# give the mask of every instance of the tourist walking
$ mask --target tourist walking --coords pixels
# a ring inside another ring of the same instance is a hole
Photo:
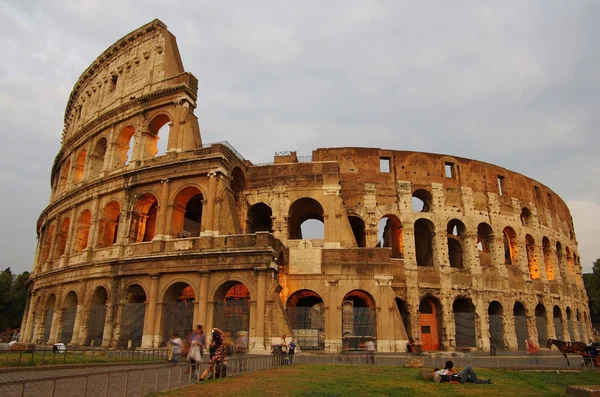
[[[295,352],[296,345],[294,336],[293,338],[292,336],[291,341],[288,345],[288,350],[289,364],[292,364]]]
[[[214,353],[209,362],[208,366],[200,377],[199,381],[204,381],[207,377],[209,372],[211,372],[214,379],[221,368],[220,368],[226,356],[226,347],[224,343],[224,334],[221,330],[217,328],[213,328],[211,338],[211,350],[214,349]]]
[[[179,360],[179,357],[181,353],[182,344],[182,340],[181,339],[177,333],[173,333],[171,338],[168,343],[168,346],[170,350],[170,360],[169,360],[173,365],[177,365]]]
[[[366,342],[367,362],[367,364],[372,363],[370,364],[375,364],[375,360],[374,357],[376,349],[375,342],[371,339]]]

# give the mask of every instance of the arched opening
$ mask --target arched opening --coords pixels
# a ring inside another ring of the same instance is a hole
[[[513,309],[514,322],[515,326],[515,333],[519,350],[527,350],[527,345],[526,341],[529,337],[527,323],[526,310],[524,306],[521,302],[515,302]]]
[[[134,138],[135,130],[133,126],[126,126],[120,133],[114,145],[114,168],[122,167],[126,165],[131,161],[133,156],[134,143]]]
[[[118,225],[120,217],[120,204],[116,201],[110,201],[105,207],[103,213],[103,218],[99,222],[98,247],[109,247],[117,242],[118,229]]]
[[[136,201],[133,208],[130,231],[130,240],[135,243],[151,241],[155,237],[158,208],[158,202],[155,196],[149,193],[147,193],[140,196]]]
[[[563,340],[564,340],[564,333],[562,323],[562,312],[559,306],[555,305],[553,309],[553,319],[555,330],[555,334],[556,339]]]
[[[101,137],[96,144],[93,151],[90,155],[89,164],[89,177],[93,178],[99,175],[102,171],[104,167],[105,156],[107,149],[107,141],[105,137]]]
[[[325,319],[324,304],[322,299],[318,294],[313,291],[307,290],[301,290],[294,293],[289,297],[286,307],[287,315],[298,345],[303,350],[323,350],[325,346]]]
[[[418,219],[414,225],[415,249],[417,266],[433,266],[433,237],[435,232],[433,223],[426,219]]]
[[[411,198],[411,206],[413,212],[427,212],[431,211],[432,196],[430,192],[424,189],[419,189],[414,191]]]
[[[46,310],[44,319],[43,330],[43,342],[49,342],[52,325],[54,314],[54,310],[56,303],[56,298],[55,294],[51,294],[48,298],[45,306]]]
[[[556,245],[556,258],[557,262],[556,262],[559,268],[559,269],[563,274],[564,276],[564,269],[562,264],[563,258],[563,253],[562,246],[560,242],[557,242]]]
[[[566,309],[567,324],[570,338],[569,341],[573,342],[577,340],[576,339],[574,331],[574,325],[572,311],[569,306]]]
[[[412,331],[410,318],[410,314],[408,308],[408,306],[405,301],[397,297],[395,299],[396,306],[400,314],[402,322],[407,338],[412,339]]]
[[[250,324],[250,294],[247,286],[240,282],[236,281],[229,281],[220,286],[216,291],[214,299],[213,320],[214,326],[231,335],[236,336],[243,332],[249,332]]]
[[[170,129],[170,119],[168,115],[164,114],[159,114],[151,120],[148,126],[148,134],[145,135],[145,145],[142,159],[145,159],[163,155],[169,150],[168,144]]]
[[[520,216],[521,223],[523,227],[531,227],[532,225],[532,215],[530,210],[526,207],[523,207]]]
[[[533,280],[540,279],[541,277],[541,273],[539,264],[535,248],[535,241],[531,235],[527,234],[526,237],[525,245],[527,256],[528,265],[530,274],[530,278]]]
[[[368,340],[375,340],[377,335],[376,324],[376,311],[374,299],[367,292],[360,290],[354,290],[345,295],[342,302],[342,328],[343,348],[350,350],[358,350],[360,344]]]
[[[553,255],[552,250],[549,239],[545,236],[542,240],[543,250],[544,261],[546,270],[546,275],[548,280],[554,280],[556,279],[554,259],[555,256]]]
[[[272,224],[272,210],[269,206],[264,203],[260,202],[250,207],[248,211],[247,222],[247,231],[250,233],[254,233],[262,231],[265,232],[273,233]]]
[[[49,256],[50,252],[51,245],[54,235],[55,226],[56,225],[52,224],[47,232],[44,233],[44,238],[40,250],[41,248],[39,264],[41,265],[45,263]]]
[[[477,243],[480,265],[483,267],[488,267],[492,265],[492,256],[494,240],[494,234],[493,230],[489,224],[485,223],[480,223],[477,228]]]
[[[463,223],[456,219],[454,219],[447,223],[447,232],[448,254],[450,266],[456,268],[464,268],[463,257],[463,243],[466,229]]]
[[[171,235],[178,238],[196,237],[200,236],[203,206],[203,196],[198,188],[190,186],[183,189],[176,195],[172,209]]]
[[[81,213],[77,225],[76,240],[74,246],[74,252],[78,253],[82,251],[87,248],[88,244],[90,228],[91,224],[91,212],[88,210],[86,210]]]
[[[464,347],[476,347],[475,309],[475,307],[470,298],[457,298],[453,304],[453,309],[456,333],[455,338],[457,348]]]
[[[57,240],[55,246],[55,253],[54,258],[57,258],[65,254],[66,246],[70,224],[70,218],[65,218],[62,222],[57,236]]]
[[[143,326],[145,318],[146,296],[144,289],[140,286],[135,284],[128,287],[125,293],[125,301],[123,306],[121,323],[118,346],[121,347],[127,347],[131,342],[131,347],[140,347],[142,343],[143,331]]]
[[[569,247],[565,247],[565,249],[567,264],[568,272],[570,276],[574,276],[576,274],[575,269],[575,265],[573,256],[570,251]]]
[[[163,342],[165,345],[174,333],[183,338],[193,329],[193,321],[195,293],[192,287],[188,284],[184,282],[176,282],[168,288],[164,295],[162,300],[163,304]]]
[[[360,216],[354,215],[349,215],[348,218],[355,240],[358,247],[366,247],[365,226],[364,222]]]
[[[67,186],[68,182],[69,171],[71,166],[71,162],[72,161],[68,160],[62,166],[60,171],[60,175],[58,185],[58,194],[61,194],[66,191]]]
[[[505,349],[504,338],[503,315],[503,308],[500,302],[496,301],[491,301],[488,307],[490,342],[491,346],[493,346],[497,349]]]
[[[85,149],[83,149],[77,155],[73,169],[73,184],[77,184],[82,181],[83,178],[87,153]]]
[[[88,331],[86,343],[85,344],[89,346],[99,346],[102,344],[108,299],[108,294],[105,288],[100,286],[94,292],[88,316],[87,331]]]
[[[428,351],[432,351],[439,350],[440,344],[440,334],[441,306],[438,299],[431,297],[425,297],[420,301],[419,310],[419,332],[423,350]]]
[[[400,221],[395,215],[387,215],[380,220],[378,226],[378,247],[385,247],[392,248],[392,258],[403,258],[403,252],[404,246],[402,236],[402,226]]]
[[[290,206],[288,220],[289,239],[324,239],[324,212],[320,203],[312,198],[305,197],[297,200]]]
[[[63,303],[62,312],[62,325],[60,335],[60,340],[66,345],[71,342],[73,338],[75,319],[77,310],[78,300],[76,293],[74,291],[70,291],[67,295]]]
[[[510,265],[515,264],[518,257],[518,246],[516,234],[514,230],[510,227],[505,227],[503,231],[504,256],[505,260],[505,264]]]
[[[543,304],[539,303],[535,309],[536,325],[538,333],[538,342],[539,346],[543,346],[546,344],[548,337],[547,331],[546,314],[546,310]]]

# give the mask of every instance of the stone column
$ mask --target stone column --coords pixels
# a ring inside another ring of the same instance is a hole
[[[157,334],[155,326],[156,316],[156,312],[158,300],[158,292],[160,275],[152,275],[151,278],[150,299],[147,308],[147,312],[145,317],[143,334],[142,341],[142,347],[154,347],[154,342]]]
[[[63,256],[68,256],[71,254],[72,250],[73,241],[75,240],[74,236],[76,229],[75,225],[79,222],[76,218],[77,213],[76,212],[76,207],[73,207],[71,211],[70,217],[70,221],[68,235],[65,248],[65,252],[64,252]]]
[[[256,292],[257,290],[256,305],[255,327],[254,346],[254,352],[256,353],[265,351],[265,342],[264,338],[265,334],[265,310],[266,288],[266,275],[267,267],[255,267],[255,271],[257,272],[257,285]]]
[[[476,231],[474,232],[464,232],[463,236],[459,237],[460,238],[463,251],[463,267],[467,269],[471,269],[471,272],[475,274],[481,274],[481,268],[478,256],[477,239],[477,235]]]
[[[325,314],[325,342],[326,348],[331,352],[340,352],[342,349],[342,318],[341,307],[342,303],[338,296],[339,284],[339,279],[329,279],[327,281],[329,294],[327,301],[328,301],[327,306],[324,306]]]
[[[209,179],[208,184],[208,196],[205,200],[205,209],[203,208],[203,213],[201,229],[201,236],[214,236],[214,221],[215,201],[217,178],[218,172],[212,172],[207,174]]]
[[[59,327],[62,323],[62,307],[61,309],[62,294],[57,293],[56,298],[54,310],[50,327],[51,327],[49,337],[48,344],[52,344],[56,343],[59,338],[60,332]],[[46,323],[46,328],[48,325]]]
[[[34,306],[35,306],[32,302],[35,298],[33,294],[28,290],[26,305],[21,325],[21,342],[31,343],[34,312]]]
[[[156,229],[156,234],[153,240],[164,240],[170,238],[167,235],[167,230],[169,229],[167,216],[168,214],[169,203],[170,183],[170,179],[164,179],[160,181],[162,186],[158,211],[158,215]]]
[[[208,284],[210,272],[204,271],[200,273],[200,281],[199,298],[198,317],[197,321],[207,329],[209,328],[207,321],[208,292]]]
[[[323,185],[324,203],[324,248],[340,248],[342,239],[341,232],[340,218],[338,217],[337,210],[337,204],[341,187],[338,182],[337,184]]]
[[[100,214],[100,201],[97,195],[94,194],[92,208],[93,207],[92,219],[90,227],[89,235],[88,240],[88,244],[85,250],[92,254],[93,250],[98,244],[98,234],[100,229],[98,225],[103,217]],[[90,254],[88,257],[88,261],[92,259]]]

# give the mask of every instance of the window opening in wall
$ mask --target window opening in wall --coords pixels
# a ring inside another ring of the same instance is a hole
[[[535,196],[536,200],[540,200],[541,198],[540,188],[538,186],[534,186],[534,188]]]
[[[386,157],[380,157],[380,172],[383,173],[389,173],[390,171],[390,158]]]
[[[273,233],[272,226],[272,209],[267,205],[261,202],[256,204],[255,204],[248,210],[247,223],[246,229],[250,233],[255,233],[260,231]]]
[[[465,230],[465,226],[459,221],[455,219],[449,222],[447,228],[448,257],[449,261],[451,267],[463,268],[463,249],[462,244]]]
[[[308,219],[301,224],[301,231],[303,239],[324,239],[324,224],[322,221],[314,219]]]
[[[170,127],[169,123],[166,123],[165,125],[160,128],[158,132],[157,149],[157,156],[163,155],[166,154],[169,134],[170,132]]]
[[[433,223],[431,221],[424,219],[418,219],[414,225],[415,250],[417,266],[433,266],[433,237],[435,232]]]
[[[115,91],[117,86],[118,77],[117,75],[113,75],[111,78],[110,85],[110,92],[114,92]]]
[[[397,217],[390,215],[382,218],[378,224],[378,240],[377,247],[383,247],[392,248],[392,257],[397,258],[403,258],[403,251],[402,228],[400,221]]]
[[[553,204],[552,195],[549,193],[547,193],[548,205],[549,208],[552,209],[553,209]]]
[[[499,196],[503,196],[505,188],[505,180],[504,176],[498,175],[497,181],[498,181]]]
[[[445,176],[448,178],[453,178],[454,176],[454,164],[452,163],[446,162],[445,165]]]
[[[432,199],[431,195],[427,190],[423,189],[417,189],[412,195],[411,201],[412,211],[415,212],[429,212],[431,209],[431,205]]]
[[[320,203],[312,198],[305,197],[297,200],[290,206],[288,221],[288,230],[290,239],[324,239],[324,212]]]
[[[348,219],[351,227],[356,241],[357,247],[366,247],[365,234],[365,226],[364,222],[360,217],[352,215],[348,215]]]

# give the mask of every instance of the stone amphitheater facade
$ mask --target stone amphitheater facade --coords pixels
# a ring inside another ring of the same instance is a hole
[[[22,330],[23,339],[28,342],[141,348],[163,346],[172,332],[185,333],[194,325],[217,326],[232,334],[249,333],[249,352],[264,353],[285,334],[295,336],[302,350],[338,351],[355,348],[368,338],[376,338],[378,351],[404,351],[409,338],[419,339],[426,350],[485,349],[491,348],[523,349],[526,337],[543,344],[548,337],[587,341],[591,326],[571,216],[563,200],[549,188],[525,176],[488,163],[446,155],[370,148],[316,149],[310,157],[297,157],[295,152],[278,153],[270,164],[253,164],[225,142],[203,145],[196,115],[197,79],[183,68],[176,41],[163,23],[156,19],[120,39],[91,64],[76,83],[66,106],[62,144],[51,171],[51,200],[37,222],[38,243]],[[157,153],[165,141],[166,153]]]

